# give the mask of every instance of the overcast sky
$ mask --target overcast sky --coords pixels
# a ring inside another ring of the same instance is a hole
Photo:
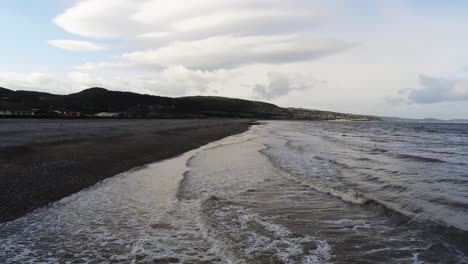
[[[437,0],[292,0],[21,0],[0,2],[0,86],[11,89],[34,90],[65,94],[96,86],[110,89],[169,96],[200,95],[216,95],[268,101],[279,105],[368,114],[409,117],[468,118],[468,1],[460,0],[443,1]]]

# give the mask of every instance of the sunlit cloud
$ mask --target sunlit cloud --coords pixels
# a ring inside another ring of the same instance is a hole
[[[48,41],[49,45],[58,48],[69,51],[98,51],[106,49],[106,46],[87,41],[69,40],[52,40]]]

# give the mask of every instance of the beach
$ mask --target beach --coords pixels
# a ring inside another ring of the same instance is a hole
[[[23,119],[0,119],[0,222],[9,221],[91,186],[104,179],[146,164],[176,156],[216,140],[246,131],[250,125],[241,120],[212,119],[196,120],[58,120]]]
[[[264,121],[244,132],[212,141],[173,157],[129,169],[14,220],[0,224],[0,263],[204,263],[311,263],[315,264],[380,263],[468,263],[466,208],[466,124],[404,124],[398,123]],[[174,129],[174,123],[166,123],[173,128],[155,133],[174,145],[178,133],[192,139],[222,126],[233,134],[233,127],[248,126],[235,121],[211,121],[203,127],[183,122],[187,128]],[[118,140],[113,144],[103,140],[103,148],[118,153]],[[73,175],[75,169],[70,167],[60,175]],[[120,124],[120,129],[126,130],[125,124]]]

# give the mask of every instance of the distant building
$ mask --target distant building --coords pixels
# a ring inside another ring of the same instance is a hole
[[[60,110],[51,110],[53,111],[49,111],[49,115],[56,116],[64,116],[64,112]]]
[[[14,102],[10,102],[10,101],[8,97],[1,97],[0,104],[0,116],[35,116],[39,109],[32,109],[27,107],[20,103]]]
[[[93,116],[97,117],[119,117],[120,115],[119,113],[107,112],[100,112],[102,113],[98,113]]]
[[[29,110],[0,110],[0,116],[35,116],[36,112],[37,111]]]
[[[79,112],[67,112],[63,114],[66,116],[69,117],[80,117],[82,114]]]

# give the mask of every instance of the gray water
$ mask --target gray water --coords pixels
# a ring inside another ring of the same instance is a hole
[[[294,263],[467,263],[468,193],[467,157],[468,153],[468,127],[463,125],[368,123],[302,122],[268,122],[245,133],[215,142],[176,158],[156,163],[124,173],[14,221],[0,225],[0,263]]]

